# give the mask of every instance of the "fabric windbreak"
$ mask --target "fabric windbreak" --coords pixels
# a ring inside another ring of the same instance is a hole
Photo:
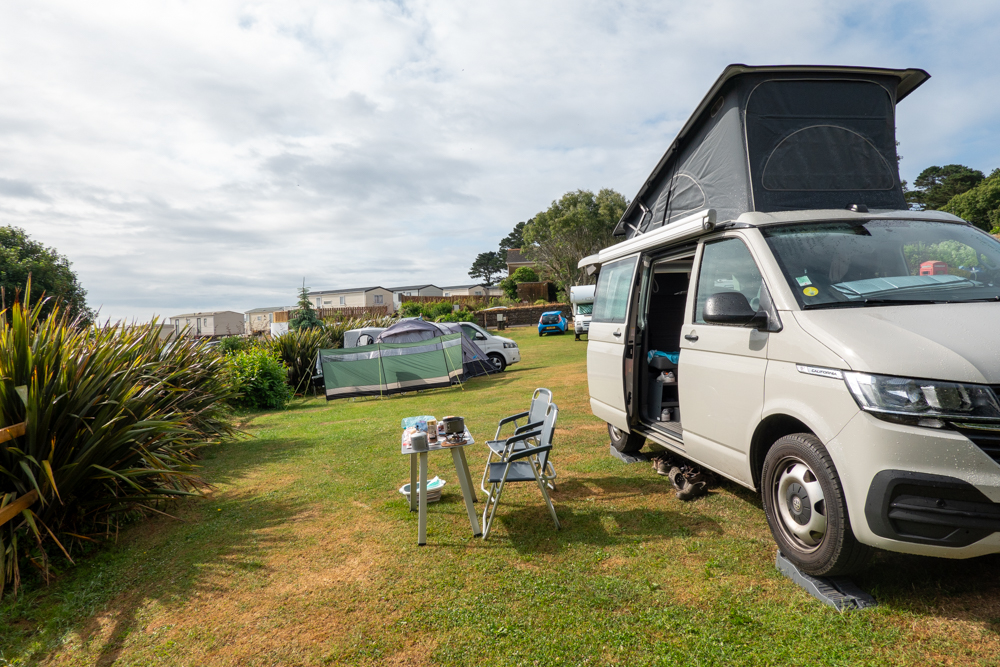
[[[627,313],[628,303],[637,257],[632,257],[608,264],[602,267],[596,290],[592,322],[624,323]]]
[[[387,395],[400,392],[449,386],[454,379],[461,378],[463,366],[461,334],[455,333],[428,340],[405,343],[383,343],[355,348],[320,350],[320,357],[327,400],[370,395]]]

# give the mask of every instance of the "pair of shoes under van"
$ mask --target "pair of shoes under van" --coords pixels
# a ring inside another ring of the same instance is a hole
[[[708,481],[703,473],[697,470],[690,470],[684,471],[680,468],[674,467],[668,471],[668,476],[676,491],[676,497],[680,500],[690,500],[699,496],[707,494],[708,485]]]
[[[659,475],[668,476],[670,471],[673,466],[673,463],[669,457],[664,454],[659,454],[651,458],[653,470]]]

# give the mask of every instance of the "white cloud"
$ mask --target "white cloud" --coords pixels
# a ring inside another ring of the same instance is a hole
[[[987,171],[1000,165],[997,137],[1000,83],[990,64],[996,60],[1000,9],[992,3],[746,2],[502,2],[422,2],[291,2],[5,3],[0,9],[0,224],[17,224],[71,258],[94,304],[107,316],[126,317],[214,308],[238,309],[292,302],[303,277],[314,288],[423,282],[460,283],[476,253],[493,247],[517,221],[527,219],[569,189],[613,187],[631,197],[690,112],[726,64],[822,63],[925,67],[935,78],[900,105],[898,120],[905,179],[931,164],[964,163]]]

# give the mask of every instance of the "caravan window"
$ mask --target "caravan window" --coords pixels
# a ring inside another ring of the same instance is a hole
[[[592,322],[624,323],[627,313],[629,295],[637,257],[633,257],[611,263],[602,268],[597,286],[593,313]]]

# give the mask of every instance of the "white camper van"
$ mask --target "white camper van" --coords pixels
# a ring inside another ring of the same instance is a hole
[[[592,314],[596,285],[570,286],[570,299],[572,306],[574,324],[575,340],[580,340],[580,336],[588,333]]]
[[[587,356],[592,411],[607,423],[613,447],[631,453],[648,444],[667,449],[761,494],[770,529],[783,555],[813,576],[841,574],[859,568],[870,548],[963,559],[1000,550],[1000,241],[960,219],[943,212],[906,210],[895,162],[894,104],[928,77],[923,71],[857,68],[732,66],[726,70],[634,200],[615,231],[627,239],[580,262],[599,275]],[[673,384],[656,383],[663,371],[672,373]]]

